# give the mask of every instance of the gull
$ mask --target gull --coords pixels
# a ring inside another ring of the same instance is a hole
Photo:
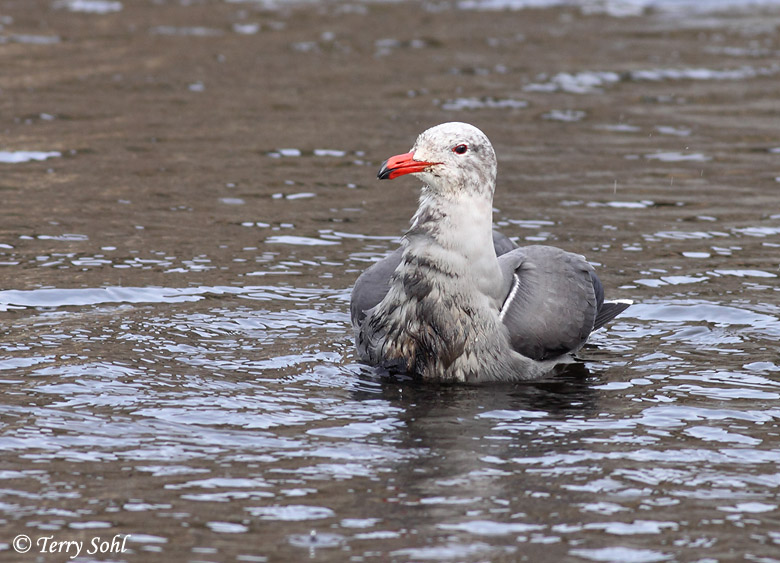
[[[520,247],[492,228],[493,198],[496,183],[497,159],[487,135],[468,123],[450,122],[428,129],[419,136],[410,152],[386,159],[378,173],[378,179],[394,179],[409,173],[423,182],[419,205],[403,238],[401,247],[363,272],[353,287],[350,310],[360,360],[392,371],[434,381],[470,383],[534,380],[549,374],[558,363],[569,362],[594,330],[603,326],[632,304],[628,300],[605,301],[604,288],[592,267],[583,256],[550,246],[536,245]]]

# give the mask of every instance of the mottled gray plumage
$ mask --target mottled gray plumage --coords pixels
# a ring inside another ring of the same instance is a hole
[[[495,154],[489,140],[479,129],[464,123],[445,123],[421,133],[411,152],[388,159],[378,174],[381,179],[412,173],[424,181],[419,207],[399,249],[369,268],[359,277],[352,292],[351,313],[359,355],[365,362],[429,379],[468,382],[533,379],[544,375],[568,355],[582,347],[590,334],[628,307],[628,303],[605,302],[602,286],[590,264],[581,256],[548,246],[517,247],[508,238],[492,230],[492,201],[497,168]]]
[[[367,311],[377,305],[385,296],[389,289],[392,275],[401,262],[403,247],[400,247],[389,255],[375,263],[363,272],[356,282],[352,292],[350,308],[352,322],[354,326],[358,326],[362,323]],[[518,247],[508,237],[496,231],[492,231],[494,249],[498,256]]]

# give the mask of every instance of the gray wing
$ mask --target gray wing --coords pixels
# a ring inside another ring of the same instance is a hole
[[[391,278],[401,261],[403,248],[401,247],[363,272],[358,278],[352,291],[350,308],[351,318],[353,326],[358,327],[366,316],[366,312],[377,305],[382,301],[389,290]],[[493,230],[493,241],[496,254],[502,255],[518,247],[509,238]]]
[[[389,291],[390,283],[393,273],[401,262],[403,247],[400,247],[386,257],[372,265],[361,274],[356,281],[351,294],[350,312],[353,326],[358,327],[366,316],[366,312],[381,302]]]
[[[494,230],[492,231],[494,248],[497,256],[500,256],[517,248],[518,248],[516,244],[504,235]]]
[[[603,290],[590,265],[583,257],[553,247],[541,246],[530,246],[513,250],[498,258],[505,277],[510,279],[509,290],[499,316],[508,330],[511,344],[516,351],[528,357],[538,360],[553,358],[578,349],[584,344],[594,327],[597,314],[603,298]]]

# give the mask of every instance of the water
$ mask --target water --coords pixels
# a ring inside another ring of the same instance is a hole
[[[83,0],[6,6],[0,16],[0,48],[9,62],[0,78],[0,386],[0,560],[231,561],[775,561],[779,558],[780,424],[779,174],[777,2],[718,2],[708,11],[691,2],[549,2],[473,3],[108,2]],[[349,289],[360,271],[395,247],[415,207],[414,179],[379,184],[374,177],[383,159],[408,149],[419,131],[446,120],[469,120],[490,134],[500,159],[495,225],[521,244],[543,242],[585,254],[594,263],[610,296],[637,302],[581,351],[581,360],[540,383],[470,388],[391,380],[356,362],[348,316]]]

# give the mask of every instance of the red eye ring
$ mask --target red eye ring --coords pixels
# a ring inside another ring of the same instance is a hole
[[[457,154],[462,155],[466,153],[469,147],[465,144],[460,144],[451,149]]]

